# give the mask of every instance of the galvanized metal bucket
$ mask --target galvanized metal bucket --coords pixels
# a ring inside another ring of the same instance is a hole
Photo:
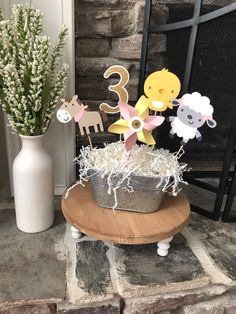
[[[115,193],[117,200],[117,204],[116,209],[148,213],[157,211],[160,207],[164,192],[161,190],[166,182],[163,178],[157,177],[137,176],[133,175],[129,182],[129,186],[133,187],[133,192],[128,192],[125,187],[127,186],[125,183],[118,188]],[[112,193],[108,194],[109,187],[107,181],[108,176],[101,177],[101,174],[95,171],[90,171],[94,200],[99,206],[109,208],[113,208],[115,203],[115,197],[114,193],[111,188],[111,192]]]

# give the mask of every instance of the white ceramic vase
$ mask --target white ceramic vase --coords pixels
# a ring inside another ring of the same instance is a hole
[[[53,197],[53,170],[51,157],[44,150],[42,141],[44,135],[34,136],[24,136],[20,135],[22,146],[21,150],[14,160],[13,167],[13,180],[16,216],[16,223],[19,230],[28,233],[35,233],[43,231],[49,228],[53,224],[54,220]]]

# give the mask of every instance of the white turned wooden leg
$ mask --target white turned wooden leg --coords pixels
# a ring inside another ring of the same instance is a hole
[[[168,255],[168,249],[170,248],[170,244],[168,244],[172,241],[173,237],[170,237],[170,238],[163,240],[159,241],[157,244],[158,248],[157,249],[157,254],[161,256],[163,256],[163,257]]]
[[[80,231],[80,230],[76,228],[73,226],[71,226],[71,234],[72,238],[77,239],[81,238],[83,235]]]

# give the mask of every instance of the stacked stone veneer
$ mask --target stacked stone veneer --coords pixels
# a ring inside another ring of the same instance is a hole
[[[125,66],[128,70],[130,74],[130,82],[127,89],[128,89],[131,101],[136,101],[139,72],[139,66],[141,50],[144,9],[144,0],[75,0],[75,17],[76,39],[76,92],[79,94],[80,98],[89,104],[91,108],[98,109],[98,105],[103,101],[114,103],[117,98],[116,94],[108,91],[108,85],[117,80],[114,76],[107,80],[103,78],[103,74],[108,67],[112,65],[119,64]],[[162,54],[166,51],[166,38],[164,34],[151,35],[148,60],[149,71],[159,69],[165,65],[165,61]],[[168,17],[168,10],[166,6],[162,5],[155,5],[153,16],[155,20],[162,24],[165,23]]]

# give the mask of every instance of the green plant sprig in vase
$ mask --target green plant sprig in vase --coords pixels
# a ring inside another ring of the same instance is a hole
[[[11,20],[4,20],[2,14],[0,14],[0,100],[4,112],[6,112],[11,129],[21,135],[32,136],[44,134],[47,130],[49,126],[58,101],[64,89],[67,78],[69,66],[64,63],[59,69],[59,61],[65,42],[67,34],[67,28],[63,25],[58,36],[58,40],[54,47],[51,47],[49,37],[42,35],[43,28],[42,23],[43,14],[38,10],[29,5],[13,5]]]

